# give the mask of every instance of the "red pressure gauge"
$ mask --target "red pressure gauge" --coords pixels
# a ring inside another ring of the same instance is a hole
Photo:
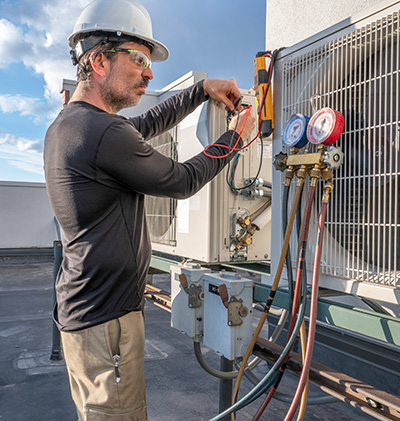
[[[310,143],[319,145],[322,144],[329,146],[336,142],[344,130],[344,116],[339,112],[330,108],[322,108],[313,115],[310,120],[307,127],[307,138]]]

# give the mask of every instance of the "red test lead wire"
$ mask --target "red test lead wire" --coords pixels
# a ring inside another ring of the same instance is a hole
[[[238,138],[234,146],[232,147],[220,144],[212,144],[205,147],[203,151],[205,155],[211,158],[215,159],[219,159],[224,158],[231,154],[231,153],[235,151],[239,151],[250,145],[255,139],[253,139],[250,143],[245,146],[241,148],[235,148],[238,144],[240,139],[246,123],[249,115],[251,111],[252,106],[250,105],[251,106],[247,107],[248,111],[246,116]],[[216,146],[224,148],[229,150],[229,152],[224,155],[218,156],[214,156],[207,153],[206,150],[212,146]]]

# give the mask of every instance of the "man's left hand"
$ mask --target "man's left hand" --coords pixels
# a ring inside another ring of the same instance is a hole
[[[238,88],[235,80],[231,79],[206,79],[203,84],[205,95],[208,95],[215,100],[221,102],[225,104],[227,108],[233,112],[235,111],[235,105],[241,96],[241,94]]]

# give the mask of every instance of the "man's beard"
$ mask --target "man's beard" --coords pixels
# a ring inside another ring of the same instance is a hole
[[[121,92],[120,91],[116,91],[114,87],[112,73],[108,79],[101,85],[100,90],[102,96],[106,104],[111,111],[115,113],[125,108],[133,107],[139,103],[144,92],[139,93],[134,95],[130,92],[125,91]],[[132,86],[128,89],[135,89],[141,86],[147,87],[149,83],[148,79],[143,78],[139,80]]]

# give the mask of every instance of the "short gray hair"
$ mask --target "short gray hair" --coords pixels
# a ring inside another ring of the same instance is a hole
[[[96,46],[85,52],[83,56],[80,59],[77,66],[77,82],[83,82],[90,83],[93,70],[91,62],[91,57],[95,58],[96,57],[101,54],[103,54],[112,61],[116,60],[116,55],[112,53],[108,53],[107,50],[117,48],[126,42],[110,42],[106,43],[103,43]]]

